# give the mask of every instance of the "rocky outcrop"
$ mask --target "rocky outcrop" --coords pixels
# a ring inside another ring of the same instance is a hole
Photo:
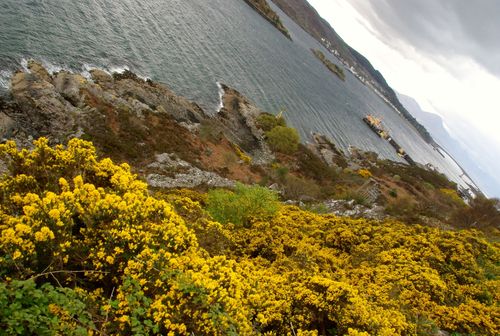
[[[164,153],[162,154],[156,155],[156,161],[148,165],[147,169],[154,172],[148,174],[146,178],[147,181],[150,186],[160,188],[193,188],[202,186],[215,187],[234,187],[235,182],[221,176],[216,173],[204,171],[194,166],[189,163],[178,158],[173,154]]]
[[[63,143],[73,136],[91,139],[102,154],[119,161],[128,161],[146,173],[152,186],[173,187],[193,187],[202,185],[227,187],[235,183],[208,170],[214,170],[228,176],[248,176],[249,167],[240,168],[248,174],[240,174],[235,167],[228,169],[221,165],[220,150],[232,151],[235,157],[250,155],[252,164],[270,163],[274,157],[265,142],[262,131],[255,126],[255,118],[262,112],[238,92],[224,85],[224,106],[216,116],[210,117],[196,104],[174,93],[165,85],[141,78],[129,71],[113,74],[97,69],[91,70],[89,78],[64,70],[51,74],[39,63],[29,60],[28,71],[18,71],[11,78],[11,99],[0,101],[0,138],[13,139],[22,147],[29,147],[33,139],[44,136],[52,143]],[[221,147],[215,158],[210,159],[208,145],[201,140],[199,133],[201,122],[211,122],[226,140],[214,142]],[[154,158],[157,153],[176,153],[177,158],[161,156]],[[175,174],[165,174],[167,170],[175,170]],[[187,169],[182,170],[183,164],[190,165]]]
[[[313,143],[309,144],[309,149],[315,154],[319,157],[329,166],[339,168],[345,168],[347,164],[345,160],[344,153],[339,150],[335,145],[327,136],[317,133],[313,133],[312,137]]]
[[[327,212],[339,216],[355,218],[364,218],[380,220],[386,218],[385,212],[385,208],[381,206],[375,204],[370,207],[360,204],[356,204],[354,200],[329,200],[324,202]]]
[[[61,71],[52,75],[39,63],[30,60],[28,66],[29,72],[16,71],[11,80],[11,94],[13,99],[10,103],[16,105],[19,112],[14,116],[5,112],[7,103],[3,103],[0,130],[1,134],[7,134],[14,124],[25,133],[33,137],[48,136],[54,141],[61,141],[74,131],[79,125],[84,124],[92,109],[97,109],[88,102],[98,100],[100,104],[118,109],[133,111],[140,113],[147,111],[168,115],[178,122],[189,124],[198,123],[207,117],[203,110],[196,104],[176,95],[164,85],[143,80],[130,72],[112,75],[100,70],[91,70],[92,81],[87,79],[81,75],[65,71]]]
[[[164,85],[148,80],[144,80],[127,70],[121,74],[117,73],[113,75],[114,81],[114,89],[118,96],[125,97],[138,101],[148,106],[153,110],[167,113],[174,118],[177,122],[198,123],[207,117],[201,107],[195,103],[191,102],[185,98],[174,94],[171,90]],[[98,80],[94,76],[93,80]]]
[[[41,66],[31,63],[31,68],[37,71],[30,73],[18,72],[13,75],[11,82],[11,93],[15,102],[25,118],[20,120],[18,125],[34,137],[45,136],[49,136],[57,141],[61,140],[68,131],[73,129],[77,112],[74,107],[59,94],[52,83],[51,78]]]
[[[87,86],[87,80],[82,76],[78,74],[74,74],[66,71],[62,71],[54,75],[52,82],[54,86],[56,92],[59,94],[73,106],[78,106],[82,104],[83,98],[81,92],[81,88]]]
[[[33,60],[29,60],[27,66],[30,72],[35,76],[41,80],[47,82],[51,82],[52,78],[48,71],[39,63]]]
[[[256,126],[256,119],[262,112],[237,91],[221,84],[224,91],[223,100],[223,106],[215,118],[221,126],[223,132],[229,140],[236,144],[251,156],[253,164],[266,164],[274,160],[274,156],[265,141],[263,131]]]

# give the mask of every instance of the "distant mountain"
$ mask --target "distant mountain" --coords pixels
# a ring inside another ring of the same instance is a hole
[[[446,128],[443,120],[439,115],[429,112],[423,111],[419,105],[416,100],[408,96],[398,93],[397,95],[399,100],[412,115],[416,118],[418,122],[422,123],[424,126],[431,134],[435,140],[442,145],[444,145],[446,149],[450,149],[447,147],[455,147],[460,146],[459,142],[451,137]]]
[[[470,154],[466,148],[447,131],[444,120],[439,115],[429,112],[423,111],[417,102],[411,97],[398,93],[398,97],[401,102],[412,115],[429,130],[433,138],[437,141],[440,146],[444,148],[479,185],[481,189],[490,194],[494,193],[497,194],[500,189],[499,183],[483,170],[479,166],[474,158]]]
[[[356,72],[360,76],[371,86],[387,99],[417,130],[427,143],[434,143],[430,134],[405,108],[399,101],[395,92],[387,83],[382,74],[374,68],[368,59],[347,44],[336,32],[327,21],[323,19],[315,9],[305,0],[272,0],[277,6],[313,37],[325,46],[328,50],[333,50],[336,56],[345,64]]]

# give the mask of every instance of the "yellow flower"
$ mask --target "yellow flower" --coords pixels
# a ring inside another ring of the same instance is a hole
[[[60,218],[60,211],[57,209],[53,209],[49,211],[49,215],[52,219],[57,220]]]
[[[54,314],[58,314],[60,311],[60,307],[55,304],[49,304],[48,308],[51,313]]]
[[[41,230],[35,233],[35,240],[41,242],[54,239],[55,237],[54,233],[47,227],[45,226],[41,228]]]
[[[122,316],[119,318],[117,320],[122,323],[126,323],[129,322],[129,317],[125,315],[123,316]]]
[[[63,191],[67,191],[69,189],[69,185],[66,179],[62,177],[60,178],[59,179],[59,184],[61,188]]]
[[[22,253],[18,250],[16,250],[13,254],[12,258],[15,260],[20,258],[22,255]]]
[[[16,224],[15,227],[16,232],[21,235],[31,233],[31,227],[27,226],[29,225],[21,224]]]

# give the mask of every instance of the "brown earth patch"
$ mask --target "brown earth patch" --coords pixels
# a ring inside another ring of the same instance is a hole
[[[144,111],[142,117],[137,116],[134,112],[112,106],[90,93],[85,92],[85,101],[88,106],[96,110],[88,114],[84,129],[87,138],[91,139],[103,154],[119,161],[127,161],[140,166],[154,160],[154,154],[163,153],[175,153],[182,159],[194,164],[199,158],[202,146],[188,130],[179,124],[167,114]]]
[[[208,170],[216,171],[216,172],[225,177],[245,183],[250,183],[250,184],[259,182],[263,177],[252,171],[250,164],[243,162],[238,156],[231,143],[223,136],[222,139],[216,144],[209,142],[204,143],[204,149],[200,157],[201,164]]]

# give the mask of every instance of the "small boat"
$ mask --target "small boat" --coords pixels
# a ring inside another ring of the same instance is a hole
[[[409,164],[413,165],[417,164],[415,162],[405,151],[389,134],[383,127],[382,124],[381,119],[375,117],[371,115],[368,115],[363,118],[364,122],[381,138],[388,141],[392,147],[396,150],[397,154],[408,162]]]
[[[384,139],[388,139],[389,137],[388,133],[384,130],[381,123],[381,119],[375,117],[371,115],[368,115],[363,118],[363,121],[380,137]]]

